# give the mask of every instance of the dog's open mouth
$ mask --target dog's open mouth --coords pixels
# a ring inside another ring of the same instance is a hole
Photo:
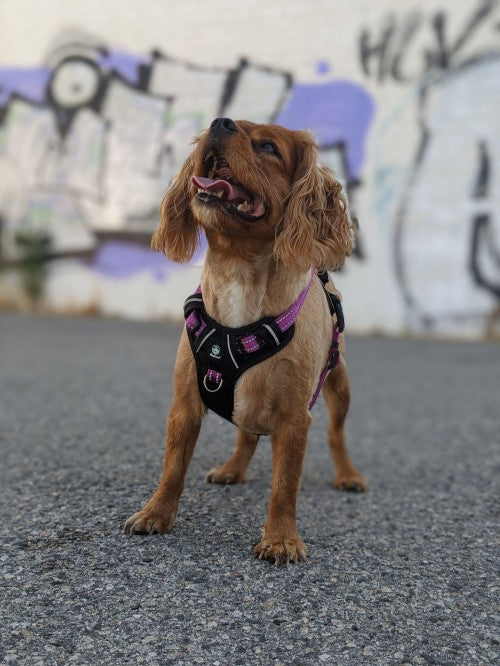
[[[211,150],[207,155],[204,162],[204,171],[207,176],[192,176],[192,182],[198,189],[196,199],[210,205],[216,205],[230,215],[234,215],[252,222],[259,220],[265,213],[265,208],[261,199],[249,191],[240,183],[235,180],[234,175],[227,162],[218,156]]]

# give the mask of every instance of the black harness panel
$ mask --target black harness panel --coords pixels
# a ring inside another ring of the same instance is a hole
[[[206,407],[231,422],[234,408],[234,393],[237,380],[246,370],[270,357],[288,344],[294,335],[295,323],[283,332],[276,322],[276,317],[265,317],[254,323],[238,328],[225,327],[214,320],[207,314],[201,293],[197,292],[186,299],[184,307],[187,334],[196,365],[198,385],[201,397]],[[328,280],[328,273],[319,274],[327,298],[331,314],[336,314],[339,331],[344,329],[344,322],[340,300],[326,290],[325,285]]]
[[[232,422],[232,415],[234,407],[234,391],[237,380],[248,369],[273,355],[288,344],[293,337],[295,326],[293,325],[283,333],[272,317],[267,317],[244,327],[232,328],[223,326],[211,318],[206,312],[201,293],[197,293],[187,299],[184,306],[187,333],[196,364],[199,391],[205,405],[224,418]],[[256,343],[243,345],[253,335]]]

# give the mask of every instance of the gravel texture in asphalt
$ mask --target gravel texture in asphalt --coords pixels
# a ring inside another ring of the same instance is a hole
[[[500,664],[498,632],[498,512],[500,347],[492,345],[347,337],[352,399],[347,431],[351,454],[371,485],[368,494],[341,493],[332,489],[332,471],[326,439],[326,410],[321,399],[314,410],[298,510],[299,531],[310,550],[306,563],[277,568],[252,556],[266,513],[271,461],[269,440],[262,437],[245,485],[223,487],[204,483],[204,472],[229,457],[236,432],[213,414],[206,417],[188,475],[175,528],[168,536],[124,536],[123,521],[149,497],[161,475],[165,416],[172,394],[171,378],[180,326],[85,319],[52,319],[1,313],[0,318],[1,575],[0,608],[0,664],[303,665],[334,664]]]

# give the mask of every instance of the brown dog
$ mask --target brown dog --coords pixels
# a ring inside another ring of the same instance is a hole
[[[339,268],[352,249],[353,231],[341,187],[327,168],[317,165],[317,149],[310,132],[288,130],[279,126],[217,118],[201,137],[162,201],[160,225],[154,235],[152,245],[176,262],[188,262],[196,249],[200,227],[205,232],[209,246],[200,282],[207,315],[226,327],[241,327],[267,316],[276,316],[290,306],[308,284],[311,265],[319,270]],[[257,445],[259,433],[272,436],[272,487],[268,517],[260,543],[253,549],[256,556],[280,563],[305,559],[307,550],[296,529],[296,502],[311,416],[308,407],[328,357],[332,336],[332,318],[320,281],[314,277],[297,319],[292,340],[277,353],[247,370],[235,384],[233,420],[238,427],[236,450],[225,464],[208,472],[207,480],[216,483],[243,483],[246,470]],[[144,508],[130,517],[125,524],[126,533],[164,533],[173,527],[185,478],[206,408],[200,396],[194,359],[185,328],[179,344],[174,376],[174,397],[169,414],[163,474],[157,489]],[[336,471],[335,487],[346,490],[365,490],[365,480],[353,465],[345,448],[343,427],[349,404],[349,386],[343,358],[343,336],[340,337],[340,360],[327,377],[322,390],[330,413],[329,442]]]

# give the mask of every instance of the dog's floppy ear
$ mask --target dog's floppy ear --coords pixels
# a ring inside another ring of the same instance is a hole
[[[193,215],[191,207],[192,192],[190,188],[194,165],[194,158],[192,154],[187,159],[176,178],[172,181],[162,201],[160,212],[160,221],[158,227],[152,237],[151,246],[153,250],[161,251],[171,260],[180,263],[187,262],[192,258],[198,243],[198,225]]]
[[[317,147],[311,134],[305,131],[296,132],[297,138],[296,168],[290,193],[285,203],[284,216],[279,226],[274,248],[275,257],[288,266],[295,266],[305,271],[312,265],[319,270],[339,268],[352,250],[354,238],[354,228],[349,217],[347,203],[340,184],[328,168],[318,165]]]

